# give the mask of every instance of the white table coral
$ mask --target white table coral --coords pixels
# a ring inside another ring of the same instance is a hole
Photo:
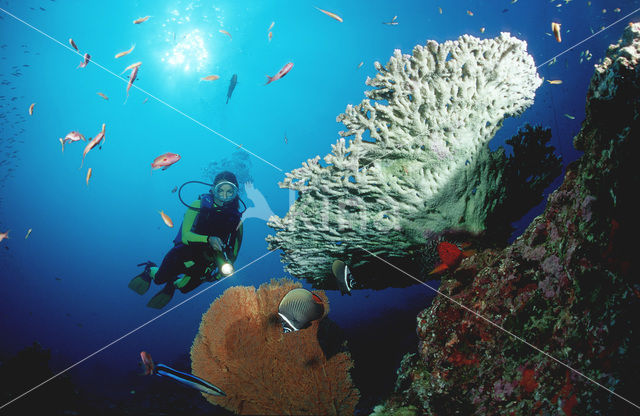
[[[298,199],[283,219],[273,215],[267,224],[278,232],[266,238],[271,247],[283,249],[282,259],[291,275],[306,278],[321,288],[335,258],[341,258],[355,266],[368,254],[361,249],[387,256],[401,256],[408,248],[424,241],[425,235],[436,235],[444,230],[459,229],[477,233],[484,229],[484,221],[500,188],[500,172],[495,169],[496,159],[488,149],[488,143],[502,124],[505,117],[519,115],[533,102],[535,91],[541,84],[533,59],[526,51],[526,43],[502,32],[497,38],[481,40],[468,35],[440,44],[434,41],[414,48],[412,55],[404,55],[397,49],[385,66],[375,63],[378,74],[365,82],[374,89],[365,92],[367,97],[357,106],[348,105],[345,112],[336,118],[347,127],[321,165],[319,155],[288,174],[279,185],[299,192]],[[347,147],[344,137],[352,137]]]

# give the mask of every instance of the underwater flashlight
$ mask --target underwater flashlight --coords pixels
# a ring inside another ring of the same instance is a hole
[[[228,263],[225,263],[220,266],[220,271],[223,276],[229,276],[233,274],[234,270],[234,268],[232,264]]]
[[[225,253],[223,252],[218,252],[216,256],[216,260],[219,272],[226,278],[234,273],[234,269],[233,265],[229,262]]]

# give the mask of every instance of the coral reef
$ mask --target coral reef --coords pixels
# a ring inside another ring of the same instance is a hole
[[[207,400],[240,414],[301,414],[352,415],[360,395],[350,379],[349,370],[353,364],[348,353],[339,351],[329,358],[323,351],[318,340],[318,331],[322,321],[314,321],[309,328],[284,335],[277,316],[278,304],[287,291],[302,285],[285,279],[261,285],[257,291],[252,287],[231,287],[214,302],[203,316],[199,332],[194,341],[191,352],[193,374],[208,380],[223,389],[228,396],[224,397],[205,396]],[[328,300],[322,291],[318,294],[328,304]]]
[[[493,208],[486,221],[486,229],[484,239],[486,243],[504,246],[514,229],[510,224],[518,220],[532,208],[543,201],[543,192],[562,171],[561,157],[554,153],[555,148],[549,145],[551,138],[551,130],[525,124],[518,132],[504,143],[511,146],[513,154],[505,157],[505,161],[503,165],[503,192],[496,195]]]
[[[270,249],[281,249],[286,270],[296,277],[307,279],[314,287],[335,288],[330,276],[330,266],[335,258],[343,259],[354,270],[370,261],[371,255],[361,249],[387,258],[404,257],[408,251],[449,230],[459,230],[475,233],[483,231],[489,216],[504,192],[503,168],[506,162],[503,152],[491,152],[487,145],[506,117],[519,115],[531,104],[540,82],[533,60],[526,50],[526,43],[505,33],[495,38],[483,40],[467,35],[439,44],[433,40],[415,47],[411,55],[403,55],[397,49],[385,67],[376,61],[377,76],[365,82],[374,89],[365,92],[367,97],[357,106],[347,106],[345,113],[337,117],[347,128],[321,164],[319,155],[287,174],[280,187],[298,191],[298,199],[284,218],[272,216],[268,223],[277,233],[267,237]],[[344,137],[354,136],[347,146]],[[364,280],[365,287],[377,286]]]
[[[0,394],[0,405],[4,405],[10,401],[16,399],[36,385],[54,376],[54,372],[50,368],[49,362],[51,357],[51,351],[34,342],[32,346],[22,349],[16,355],[0,362],[0,379],[4,381]],[[81,401],[81,397],[68,374],[64,374],[12,403],[0,411],[4,415],[15,415],[38,414],[42,413],[42,406],[46,403],[47,413],[52,415],[88,413],[87,408]]]
[[[610,46],[602,64],[596,65],[587,96],[586,119],[574,141],[576,148],[585,152],[580,159],[569,165],[562,186],[550,195],[545,210],[510,247],[500,250],[489,249],[463,261],[458,269],[441,282],[440,292],[452,299],[440,296],[417,317],[417,332],[420,339],[418,354],[406,355],[398,372],[395,395],[376,409],[375,414],[500,414],[519,415],[542,414],[633,414],[639,410],[627,401],[637,401],[637,372],[640,367],[640,339],[638,334],[640,311],[640,282],[632,237],[636,235],[640,225],[634,201],[640,185],[640,174],[634,163],[640,149],[640,24],[629,24],[618,44]],[[507,330],[509,335],[480,317],[476,313]],[[452,300],[470,309],[463,309]]]

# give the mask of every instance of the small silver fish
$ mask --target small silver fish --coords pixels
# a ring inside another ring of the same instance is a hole
[[[382,22],[383,24],[390,25],[398,25],[398,24],[397,20],[396,22],[397,16],[395,16],[390,20],[392,21],[386,22]]]

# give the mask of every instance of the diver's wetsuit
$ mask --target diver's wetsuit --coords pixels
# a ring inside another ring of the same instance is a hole
[[[212,281],[211,273],[218,267],[215,261],[215,252],[208,242],[208,237],[213,236],[219,237],[226,246],[226,256],[233,263],[237,257],[242,240],[243,230],[240,213],[231,208],[216,206],[210,194],[204,194],[196,201],[190,205],[201,210],[187,209],[179,233],[174,241],[175,245],[165,256],[159,268],[153,274],[153,279],[156,284],[162,284],[175,281],[175,285],[181,292],[185,293],[194,289],[206,280]],[[179,274],[185,274],[182,278],[178,279]],[[220,278],[217,274],[215,279]]]
[[[214,263],[208,271],[213,259],[213,253],[211,248],[208,244],[200,243],[193,243],[186,245],[182,243],[178,243],[166,254],[154,277],[154,283],[161,284],[177,280],[178,275],[183,274],[189,276],[188,281],[185,278],[185,284],[178,288],[184,293],[189,292],[201,284],[209,275],[215,265]]]

